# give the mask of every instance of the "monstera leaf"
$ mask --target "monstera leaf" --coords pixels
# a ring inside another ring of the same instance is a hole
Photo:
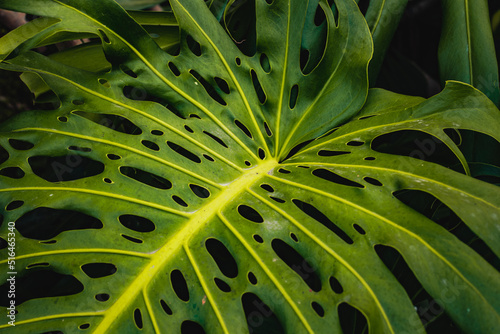
[[[498,271],[500,199],[498,187],[468,176],[469,167],[455,139],[460,132],[475,131],[497,142],[500,138],[500,113],[489,99],[470,86],[450,81],[442,93],[427,100],[368,88],[367,70],[373,47],[369,29],[354,0],[335,0],[336,15],[326,1],[255,0],[256,15],[254,53],[246,56],[201,0],[170,0],[181,31],[181,51],[175,56],[164,51],[138,23],[113,1],[57,0],[2,0],[3,8],[41,15],[44,25],[3,47],[2,69],[36,73],[61,101],[55,108],[23,113],[0,126],[0,198],[2,205],[2,268],[1,305],[12,317],[0,327],[5,333],[248,333],[323,333],[327,332],[418,333],[437,319],[450,319],[467,332],[489,333],[500,326],[499,277]],[[99,36],[110,71],[89,72],[28,50],[39,42],[66,31]],[[301,64],[302,35],[309,34],[318,10],[324,14],[329,28],[322,55]],[[477,247],[442,220],[454,216],[467,235],[481,242]],[[430,198],[440,209],[428,214],[413,199]],[[8,297],[13,285],[16,297]],[[396,273],[406,268],[404,277]]]

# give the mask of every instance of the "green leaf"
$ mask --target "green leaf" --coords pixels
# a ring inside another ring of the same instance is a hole
[[[329,30],[323,58],[306,76],[299,65],[303,30],[311,14],[305,1],[256,1],[256,55],[244,55],[202,1],[170,1],[181,30],[181,49],[176,57],[165,52],[129,14],[111,0],[97,4],[82,0],[47,1],[5,0],[2,6],[58,18],[60,27],[70,27],[70,21],[100,38],[110,70],[91,72],[29,50],[25,46],[48,35],[51,26],[27,37],[0,65],[2,69],[35,73],[56,93],[60,103],[54,110],[27,111],[0,125],[0,177],[2,280],[16,269],[16,327],[1,323],[0,330],[7,333],[54,332],[131,333],[154,332],[291,333],[349,332],[351,319],[375,333],[422,333],[429,322],[448,316],[466,332],[491,332],[500,326],[498,291],[500,192],[498,187],[465,175],[468,165],[458,146],[446,133],[449,129],[475,131],[500,141],[500,112],[486,96],[469,85],[450,81],[443,92],[429,99],[405,96],[378,89],[369,90],[366,73],[371,53],[370,32],[354,1],[337,0],[338,23],[326,2],[320,2]],[[451,211],[444,217],[467,229],[467,240],[439,219],[442,211],[426,216],[406,194],[416,192],[430,197]],[[418,133],[414,140],[417,150],[400,152],[398,144],[387,137]],[[462,167],[455,171],[434,161],[444,152]],[[10,233],[15,233],[15,264],[8,263]],[[0,286],[2,309],[10,305],[7,282]],[[482,239],[482,247],[468,246],[469,239]],[[403,273],[397,270],[401,264],[408,267]],[[302,150],[289,151],[301,143]]]
[[[465,0],[458,1],[450,0],[443,0],[443,25],[439,49],[439,59],[441,80],[456,80],[468,83],[476,87],[486,94],[498,107],[500,103],[500,95],[498,69],[498,65],[496,61],[494,44],[488,11],[488,5],[486,0],[475,1]]]

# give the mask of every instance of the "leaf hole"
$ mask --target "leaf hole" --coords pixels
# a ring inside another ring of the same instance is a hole
[[[212,157],[206,154],[203,154],[203,157],[207,160],[213,162],[215,161]]]
[[[118,160],[122,158],[118,155],[114,154],[107,154],[108,159],[113,160]]]
[[[350,141],[346,143],[346,145],[356,147],[364,145],[364,142],[362,141],[352,140],[354,141]]]
[[[94,113],[81,111],[72,111],[73,114],[80,116],[100,125],[112,130],[123,133],[133,135],[138,135],[142,133],[142,130],[132,122],[126,118],[117,115],[109,114]]]
[[[141,144],[150,149],[154,151],[159,151],[160,149],[160,147],[155,143],[151,141],[147,140],[143,140],[142,139]]]
[[[13,139],[9,139],[9,143],[11,147],[17,150],[28,150],[34,147],[34,144],[24,140]]]
[[[263,243],[264,241],[260,235],[256,234],[254,234],[253,237],[254,240],[259,243]]]
[[[186,320],[182,322],[181,327],[181,334],[205,334],[205,331],[202,326],[198,323],[194,321],[188,320]]]
[[[24,204],[24,201],[20,200],[14,200],[7,205],[5,209],[7,211],[11,211],[16,209],[20,207]]]
[[[358,118],[358,120],[362,120],[370,118],[377,116],[378,115],[366,115],[368,116],[363,116]]]
[[[99,29],[98,28],[98,32],[103,42],[107,44],[111,44],[110,40],[107,35],[103,30]]]
[[[255,275],[251,272],[249,272],[247,276],[248,280],[252,285],[256,285],[257,283],[257,279]]]
[[[236,57],[235,60],[236,65],[239,66],[241,65],[241,59],[238,57]]]
[[[85,324],[81,324],[79,327],[79,329],[84,330],[90,328],[90,324],[88,323],[83,323]]]
[[[318,156],[330,157],[335,156],[350,154],[352,152],[346,151],[339,151],[325,150],[322,150],[318,151]]]
[[[244,163],[246,166],[251,166],[251,162],[247,160],[245,160]]]
[[[318,316],[323,317],[324,317],[325,312],[323,308],[320,304],[316,302],[312,302],[311,305],[313,309],[317,314]]]
[[[50,265],[49,263],[45,262],[41,263],[34,263],[27,266],[26,265],[26,269],[29,269],[37,267],[49,267]]]
[[[219,77],[214,77],[214,80],[219,88],[226,94],[230,94],[230,89],[228,84],[227,81]]]
[[[175,293],[179,299],[186,302],[189,301],[189,292],[187,284],[185,279],[184,276],[180,270],[176,269],[172,271],[170,275],[172,287]]]
[[[264,122],[264,125],[265,131],[268,137],[271,137],[273,134],[267,123],[268,122]]]
[[[250,292],[247,292],[242,295],[241,299],[243,308],[247,322],[249,332],[253,334],[283,333],[285,332],[280,322],[277,317],[267,304],[266,304],[256,295]]]
[[[111,86],[108,80],[107,80],[103,78],[99,78],[98,81],[100,84],[106,88],[110,88]]]
[[[238,267],[236,261],[224,244],[218,240],[213,238],[208,238],[205,243],[207,250],[214,260],[222,273],[229,278],[233,278],[237,277],[238,273]]]
[[[157,130],[151,130],[151,134],[157,136],[161,136],[165,133],[163,131]]]
[[[263,104],[266,102],[267,97],[258,79],[256,72],[252,69],[251,72],[251,76],[254,88],[260,103]]]
[[[189,186],[192,191],[197,197],[202,198],[202,199],[207,198],[210,196],[210,192],[207,188],[194,184],[189,184]]]
[[[103,226],[102,222],[96,218],[86,214],[73,210],[55,209],[44,207],[39,207],[26,213],[16,221],[16,228],[23,237],[38,240],[48,240],[53,238],[63,232],[67,231],[85,229],[101,229]]]
[[[142,244],[143,242],[143,240],[127,235],[123,234],[120,235],[127,240],[137,244]]]
[[[362,227],[357,224],[353,224],[353,227],[359,234],[364,235],[366,234],[366,232]]]
[[[16,179],[20,179],[25,176],[25,173],[21,168],[17,167],[7,167],[0,170],[0,175],[6,176],[10,178]]]
[[[127,75],[133,78],[137,78],[138,76],[135,72],[130,69],[130,68],[123,64],[120,64],[120,70]]]
[[[318,292],[321,290],[321,281],[319,277],[316,272],[316,267],[312,266],[303,256],[287,243],[280,239],[273,239],[271,243],[273,249],[278,256],[287,266],[298,274],[311,290]]]
[[[316,169],[311,173],[315,176],[334,183],[341,185],[359,188],[365,188],[365,186],[359,183],[352,181],[329,170],[321,168],[317,169]]]
[[[329,280],[329,283],[331,288],[334,293],[339,294],[343,293],[343,288],[338,279],[333,276],[331,276]]]
[[[173,313],[171,309],[163,299],[160,299],[160,304],[164,312],[168,315],[172,315]]]
[[[178,196],[174,195],[173,194],[172,198],[176,203],[184,207],[187,207],[188,205],[183,199]]]
[[[343,333],[361,334],[365,333],[365,329],[368,328],[366,317],[357,309],[345,302],[339,304],[337,309],[340,322],[340,326]]]
[[[87,147],[82,147],[71,145],[73,146],[69,146],[68,149],[74,151],[78,151],[87,153],[92,151],[91,148]]]
[[[172,183],[168,180],[155,174],[136,168],[127,166],[120,166],[119,170],[121,174],[134,180],[155,188],[164,190],[172,188]]]
[[[56,118],[59,120],[59,121],[64,123],[68,121],[67,117],[63,116],[60,116]]]
[[[125,227],[134,231],[139,232],[150,232],[154,231],[156,227],[154,223],[150,220],[144,217],[139,216],[130,214],[120,215],[118,218],[121,224]]]
[[[310,54],[309,50],[305,49],[301,49],[300,54],[300,66],[301,70],[305,75],[304,71],[309,60]]]
[[[252,139],[253,138],[251,133],[250,131],[244,124],[237,120],[234,120],[235,124],[244,132],[246,136]]]
[[[207,131],[204,131],[202,132],[211,138],[215,141],[222,146],[226,148],[228,148],[227,144],[220,138],[214,135]]]
[[[281,168],[277,171],[280,173],[285,174],[289,174],[292,172],[288,170],[283,168]]]
[[[110,299],[110,295],[106,293],[99,293],[101,294],[96,294],[95,297],[96,300],[101,302],[105,302]]]
[[[260,56],[260,63],[262,68],[266,73],[270,73],[271,69],[270,63],[269,59],[265,53],[262,53]]]
[[[364,160],[368,161],[372,161],[376,159],[375,157],[365,157]]]
[[[91,278],[99,278],[109,276],[114,274],[117,272],[117,268],[114,264],[110,263],[99,263],[95,262],[97,263],[88,263],[81,266],[82,271],[88,276]]]
[[[261,160],[264,160],[266,156],[265,151],[261,148],[259,148],[258,151],[258,155]]]
[[[296,242],[299,242],[298,238],[292,231],[290,234],[291,239]]]
[[[319,5],[318,5],[315,13],[314,22],[316,26],[319,26],[323,24],[326,20],[326,16],[321,6]]]
[[[344,232],[343,230],[334,223],[323,213],[319,209],[314,206],[310,204],[297,199],[292,199],[292,202],[302,211],[309,216],[315,220],[320,223],[334,233],[345,242],[348,244],[352,244],[354,243],[351,237]]]
[[[187,35],[186,38],[187,45],[191,52],[198,57],[202,55],[201,45],[196,40],[195,41],[191,35]]]
[[[219,95],[212,85],[209,84],[199,73],[194,70],[189,70],[190,74],[203,86],[205,90],[212,99],[218,103],[224,106],[228,105],[227,104],[223,98]]]
[[[193,131],[189,126],[185,125],[184,126],[185,130],[191,133],[194,133],[194,129]]]
[[[289,105],[290,109],[294,109],[295,106],[297,101],[299,90],[299,86],[296,84],[292,86],[290,93]]]
[[[227,293],[227,292],[231,292],[231,289],[229,285],[224,281],[218,278],[214,278],[214,281],[216,285],[219,289],[220,290]]]
[[[237,210],[240,215],[244,218],[250,221],[257,223],[263,223],[264,221],[263,217],[254,209],[251,207],[243,204],[238,206]]]
[[[173,142],[169,141],[167,141],[167,145],[174,151],[180,155],[196,163],[201,163],[201,159],[196,155],[190,151],[180,146]]]
[[[273,192],[275,191],[273,187],[268,184],[261,184],[260,187],[265,190],[269,192]]]
[[[168,66],[171,71],[174,75],[178,77],[181,73],[177,67],[173,62],[169,61],[168,64]]]
[[[279,203],[285,203],[286,201],[280,198],[272,196],[269,196],[271,199]]]
[[[141,312],[139,308],[136,308],[133,315],[135,324],[136,324],[137,328],[142,329],[143,327],[143,321]]]
[[[382,186],[383,184],[379,181],[373,178],[369,177],[365,177],[362,179],[368,183],[369,183],[375,186]]]

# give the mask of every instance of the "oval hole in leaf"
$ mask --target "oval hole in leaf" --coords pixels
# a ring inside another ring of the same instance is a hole
[[[219,77],[214,77],[214,80],[219,88],[225,93],[228,94],[230,93],[230,89],[228,84],[227,81]]]
[[[292,247],[285,242],[280,239],[273,239],[271,243],[273,249],[280,259],[286,264],[301,277],[304,282],[308,285],[311,290],[318,292],[321,290],[321,281],[319,277],[315,271],[315,267],[311,266],[307,260],[303,258],[301,254]]]
[[[321,25],[326,21],[326,16],[323,10],[320,5],[318,5],[316,10],[315,15],[314,22],[316,26],[320,26]]]
[[[313,309],[318,315],[319,316],[323,318],[325,313],[323,308],[320,304],[316,302],[312,302],[311,305]]]
[[[197,197],[202,198],[207,198],[210,196],[210,192],[207,188],[194,184],[189,184],[189,186],[192,191]]]
[[[107,88],[110,88],[111,86],[108,80],[107,80],[103,78],[99,78],[98,81],[101,85]]]
[[[340,326],[343,333],[362,334],[367,326],[367,321],[365,316],[357,309],[345,302],[342,302],[338,307],[338,315],[340,322]]]
[[[242,204],[243,205],[239,205],[237,209],[239,214],[244,218],[250,221],[257,223],[263,223],[264,221],[263,217],[254,209],[252,207]]]
[[[255,71],[252,68],[251,72],[251,76],[254,88],[260,103],[263,104],[266,102],[267,97],[262,87]]]
[[[269,59],[265,53],[262,53],[260,57],[260,63],[262,68],[266,73],[270,73],[271,69],[271,68],[270,64]]]
[[[137,74],[125,65],[124,64],[120,64],[120,70],[127,75],[133,78],[137,78],[138,76]]]
[[[293,241],[298,242],[299,241],[297,237],[294,233],[290,233],[290,237],[291,237]]]
[[[159,130],[151,130],[151,134],[155,135],[156,136],[160,136],[164,134],[164,132]]]
[[[292,172],[288,170],[283,168],[280,168],[278,171],[279,173],[284,174],[289,174]]]
[[[203,157],[209,161],[214,162],[215,160],[210,156],[206,154],[203,154]]]
[[[20,207],[24,204],[24,201],[20,200],[14,200],[7,205],[5,209],[7,211],[11,211],[16,209]]]
[[[143,321],[141,312],[139,308],[136,308],[134,311],[133,318],[134,316],[134,323],[136,324],[137,328],[142,329],[143,327]]]
[[[279,203],[285,203],[286,201],[280,198],[272,196],[269,196],[271,199]]]
[[[173,313],[171,309],[163,299],[161,299],[160,302],[160,304],[165,313],[169,315],[172,315]]]
[[[111,160],[117,160],[122,158],[118,155],[114,154],[107,154],[107,157]]]
[[[383,184],[379,181],[373,178],[369,177],[364,177],[363,180],[375,186],[382,186]]]
[[[181,327],[181,334],[205,334],[205,331],[202,326],[198,323],[194,321],[188,320],[186,320],[182,322]]]
[[[329,283],[332,290],[334,292],[337,294],[341,294],[343,292],[343,288],[338,279],[333,276],[331,276],[329,280]]]
[[[212,85],[209,84],[199,73],[194,70],[189,70],[190,74],[202,85],[209,96],[215,101],[220,104],[224,106],[228,105],[227,104],[223,98],[219,95]]]
[[[271,137],[273,134],[267,123],[268,122],[264,122],[264,125],[265,131],[267,135],[267,136]]]
[[[180,76],[181,73],[177,67],[174,63],[170,61],[169,63],[168,61],[168,66],[172,73],[176,76]]]
[[[289,105],[290,109],[294,109],[295,106],[297,101],[299,90],[299,86],[296,84],[292,86],[290,93]]]
[[[84,229],[101,229],[103,226],[102,222],[96,218],[81,212],[70,210],[56,209],[44,207],[39,207],[26,213],[16,221],[16,228],[23,237],[38,240],[48,240],[58,235],[62,232],[66,231]]]
[[[76,180],[101,174],[104,170],[104,164],[98,161],[76,154],[68,154],[66,155],[53,157],[51,156],[33,156],[28,159],[28,163],[35,174],[47,181],[52,182],[59,182]]]
[[[184,127],[188,132],[193,133],[194,133],[194,129],[193,131],[189,126],[185,125]]]
[[[91,152],[91,148],[86,147],[82,147],[71,145],[73,146],[69,146],[68,149],[69,150],[75,151],[86,152],[86,153]]]
[[[172,188],[172,183],[168,180],[155,174],[148,172],[142,170],[137,168],[127,166],[123,166],[119,168],[121,174],[133,179],[144,184],[154,187],[158,189],[168,189]]]
[[[89,120],[95,123],[108,128],[115,131],[127,134],[134,135],[138,135],[142,133],[142,130],[132,122],[126,118],[116,115],[112,114],[108,114],[94,113],[76,110],[71,112],[74,114],[80,116]]]
[[[265,151],[261,148],[259,148],[258,151],[259,158],[262,160],[264,160],[266,156]]]
[[[218,137],[206,131],[203,131],[204,135],[205,134],[214,140],[219,144],[226,148],[228,148],[228,147],[224,141]]]
[[[25,176],[25,174],[23,170],[21,168],[17,167],[7,167],[0,170],[0,175],[6,176],[10,178],[16,179],[20,179]]]
[[[160,149],[160,147],[155,143],[151,141],[147,140],[143,140],[142,139],[141,144],[150,149],[154,151],[159,151]]]
[[[121,224],[127,228],[137,232],[150,232],[154,230],[156,228],[154,223],[150,220],[144,217],[139,216],[130,214],[127,214],[119,216],[119,220]]]
[[[187,207],[188,205],[183,199],[178,196],[174,195],[173,194],[172,198],[176,203],[184,207]]]
[[[196,155],[190,151],[180,146],[173,142],[169,141],[167,141],[167,145],[173,150],[177,153],[190,160],[196,163],[201,163],[201,159]]]
[[[109,276],[115,274],[117,270],[117,268],[114,264],[110,263],[89,263],[81,266],[81,268],[85,274],[91,278],[99,278]]]
[[[234,120],[235,124],[245,133],[245,135],[252,139],[253,138],[251,133],[250,131],[244,124],[237,120]]]
[[[79,329],[85,330],[86,329],[90,328],[90,324],[88,323],[83,323],[85,324],[81,324],[79,327]]]
[[[364,142],[362,141],[352,140],[354,141],[350,141],[345,144],[349,146],[353,146],[355,147],[364,145]]]
[[[189,292],[187,284],[185,279],[181,271],[177,269],[176,269],[172,271],[170,275],[172,287],[178,298],[185,302],[189,301]]]
[[[76,277],[69,275],[65,275],[52,270],[51,269],[35,267],[35,268],[25,270],[16,277],[16,289],[15,294],[16,302],[16,306],[20,305],[25,302],[34,299],[50,297],[59,297],[73,295],[81,292],[85,289],[83,285]],[[0,306],[7,307],[10,299],[7,298],[8,292],[10,288],[10,282],[6,282],[0,286]]]
[[[352,153],[348,151],[340,151],[324,150],[320,150],[318,153],[319,156],[323,156],[327,157],[343,155]]]
[[[133,237],[123,234],[120,235],[127,240],[137,244],[142,244],[143,242],[143,240]]]
[[[13,148],[17,150],[28,150],[34,147],[34,144],[24,140],[13,139],[9,139],[9,143],[11,146]]]
[[[231,290],[230,286],[224,281],[216,277],[215,279],[214,277],[214,281],[216,285],[221,291],[226,292],[230,292]]]
[[[253,285],[256,285],[257,283],[257,279],[253,273],[251,272],[249,272],[247,276],[248,277],[248,281]]]
[[[243,308],[247,322],[249,332],[255,334],[283,333],[285,332],[282,325],[272,310],[256,295],[250,292],[247,292],[242,295],[241,299]]]
[[[268,184],[261,184],[260,187],[265,190],[269,192],[274,192],[274,188]]]
[[[312,173],[313,175],[328,181],[341,185],[360,188],[365,188],[365,186],[359,183],[352,181],[329,170],[321,168],[317,169],[315,169]]]
[[[259,243],[263,243],[264,241],[260,235],[256,234],[254,234],[253,237],[254,240]]]
[[[205,243],[207,250],[214,260],[222,273],[229,278],[233,278],[237,277],[238,273],[238,267],[236,261],[224,244],[218,240],[213,238],[208,238]]]
[[[362,227],[357,224],[353,224],[353,227],[359,234],[364,235],[366,234],[366,232]]]
[[[353,244],[352,238],[348,235],[339,227],[334,223],[324,214],[318,209],[314,206],[310,204],[297,199],[292,199],[292,202],[303,212],[323,225],[335,234],[344,241],[349,244]]]
[[[101,302],[105,302],[110,299],[110,295],[106,293],[95,294],[95,299]]]
[[[186,38],[186,42],[188,47],[193,54],[199,57],[202,53],[201,46],[197,41],[195,41],[191,35],[187,35]]]

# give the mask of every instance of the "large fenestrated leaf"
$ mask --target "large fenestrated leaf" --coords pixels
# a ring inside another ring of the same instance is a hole
[[[459,149],[444,130],[453,129],[478,131],[500,140],[499,112],[485,96],[471,87],[453,82],[439,95],[427,100],[376,90],[367,91],[366,73],[371,50],[370,33],[354,2],[337,0],[338,28],[326,8],[329,31],[325,56],[307,76],[300,71],[301,29],[308,17],[306,1],[257,1],[257,55],[248,58],[241,53],[201,1],[171,1],[181,28],[182,44],[179,56],[167,55],[122,9],[109,1],[91,5],[86,1],[36,1],[2,1],[5,7],[79,22],[83,30],[99,35],[112,71],[96,73],[84,71],[25,50],[1,63],[1,68],[38,73],[60,99],[61,105],[54,110],[28,112],[2,125],[0,172],[3,238],[7,236],[10,221],[16,223],[16,266],[19,291],[29,291],[18,298],[16,327],[2,326],[3,332],[93,332],[98,333],[191,332],[200,326],[207,332],[340,332],[346,329],[347,310],[358,309],[372,333],[422,332],[424,322],[435,319],[442,309],[466,331],[492,332],[499,324],[499,275],[494,265],[499,253],[499,188],[466,176],[468,166]],[[486,244],[478,252],[434,221],[417,212],[402,199],[402,191],[420,191],[435,197],[451,210]],[[392,273],[382,250],[392,249],[409,267],[430,297],[427,306],[418,304],[409,287]],[[377,144],[383,136],[412,130],[432,135],[433,140],[416,138],[422,147],[404,157]],[[428,161],[439,141],[454,155],[464,174]],[[287,159],[291,147],[327,133]],[[268,98],[260,103],[261,88]],[[9,267],[2,261],[2,276]]]

